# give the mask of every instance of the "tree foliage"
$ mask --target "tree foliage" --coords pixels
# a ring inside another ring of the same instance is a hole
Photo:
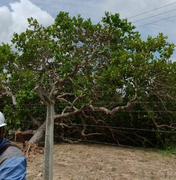
[[[167,143],[164,132],[160,137],[160,130],[175,130],[175,115],[174,111],[175,103],[175,93],[174,89],[175,77],[175,63],[169,60],[174,50],[174,45],[167,42],[167,37],[160,33],[154,38],[150,36],[145,41],[141,39],[139,32],[135,31],[135,27],[125,19],[120,19],[119,14],[114,14],[106,13],[101,22],[96,24],[92,24],[91,19],[84,20],[79,14],[77,17],[70,17],[68,13],[60,12],[51,26],[45,27],[41,25],[33,18],[28,19],[29,24],[29,28],[20,34],[15,33],[12,40],[13,46],[3,44],[0,48],[1,67],[0,74],[2,107],[10,124],[15,127],[19,126],[23,129],[36,128],[41,126],[45,120],[45,108],[34,89],[38,87],[42,88],[55,104],[55,130],[56,136],[64,139],[70,136],[81,139],[94,139],[119,143],[154,146]],[[128,131],[129,128],[138,129],[157,130],[148,134],[137,130],[133,131]],[[120,127],[120,129],[112,127]]]

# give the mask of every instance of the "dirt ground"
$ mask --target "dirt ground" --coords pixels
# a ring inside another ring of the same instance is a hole
[[[130,148],[124,148],[112,146],[99,145],[91,144],[58,144],[54,146],[54,151],[53,180],[176,180],[176,155],[150,151],[134,149]],[[40,154],[28,158],[27,180],[42,180],[42,174],[44,162],[44,156]]]

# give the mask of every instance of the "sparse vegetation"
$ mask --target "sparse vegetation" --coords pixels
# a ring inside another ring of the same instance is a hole
[[[53,176],[53,180],[61,179],[62,180],[79,180],[83,179],[88,180],[93,180],[122,179],[131,180],[135,179],[148,180],[164,180],[168,179],[171,180],[175,180],[175,155],[168,156],[167,154],[157,152],[153,151],[124,148],[93,144],[95,145],[78,144],[74,145],[68,144],[54,144],[54,157]],[[37,157],[30,157],[28,165],[28,173],[27,180],[31,179],[36,180],[42,179],[41,169],[43,166],[43,155],[39,154]],[[87,154],[91,154],[91,156],[87,157]],[[143,158],[143,162],[139,161]],[[78,153],[81,151],[83,153]]]

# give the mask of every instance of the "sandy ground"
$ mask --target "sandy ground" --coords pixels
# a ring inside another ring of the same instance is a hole
[[[143,150],[139,150],[130,148],[124,148],[112,146],[83,144],[58,144],[54,146],[54,151],[53,180],[176,180],[176,155]],[[42,174],[43,168],[44,156],[40,154],[29,158],[28,157],[27,180],[42,180]]]

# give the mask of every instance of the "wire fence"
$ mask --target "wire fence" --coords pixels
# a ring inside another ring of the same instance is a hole
[[[103,128],[109,128],[119,130],[125,130],[136,131],[151,132],[169,133],[171,133],[176,134],[176,131],[173,126],[173,130],[172,128],[172,126],[170,126],[170,130],[171,128],[172,130],[168,131],[169,130],[152,129],[139,128],[133,127],[128,127],[116,126],[106,125],[108,126],[103,125],[85,124],[86,127],[90,127]],[[55,124],[55,126],[60,126],[64,125],[68,126],[81,127],[83,126],[83,124],[73,123],[60,123],[56,121]],[[20,120],[20,122],[25,123],[27,125],[29,125],[30,122],[32,124],[35,123],[30,120]],[[13,124],[17,123],[18,125],[19,121],[13,120],[12,120]],[[40,123],[42,123],[45,121],[41,120],[36,120]],[[8,125],[8,120],[7,123]]]
[[[153,132],[169,133],[171,133],[176,134],[176,130],[172,131],[159,130],[153,129],[147,129],[137,128],[123,127],[109,126],[97,125],[93,125],[87,124],[84,126],[90,127],[94,127],[105,128],[109,128],[119,130],[127,130],[138,131]],[[66,125],[70,126],[68,125],[73,126],[83,126],[82,124],[70,123]]]
[[[160,151],[165,151],[158,148],[141,146],[137,146],[114,142],[100,141],[95,138],[96,139],[92,139],[78,138],[69,136],[66,136],[62,137],[62,140],[66,142],[77,143],[86,143],[101,144],[105,145],[121,147],[126,148],[141,149],[145,150]],[[149,133],[155,132],[156,133],[171,134],[175,135],[176,134],[176,130],[169,130],[171,131],[165,130],[147,129],[138,128],[120,127],[109,126],[93,125],[85,125],[86,127],[101,128],[110,128],[117,131],[119,130],[132,131],[146,133],[146,132]],[[70,126],[79,127],[84,127],[82,126],[84,125],[80,124],[71,123],[66,125]],[[55,134],[54,138],[60,138],[60,136],[56,135]]]
[[[72,120],[67,120],[64,122],[66,126],[77,129],[78,127],[81,133],[82,130],[83,132],[84,126],[88,129],[89,128],[91,128],[91,134],[95,133],[94,128],[98,128],[99,130],[97,131],[103,130],[107,130],[104,128],[111,129],[116,132],[121,131],[131,132],[127,135],[126,133],[127,137],[132,132],[137,132],[140,134],[155,133],[155,134],[159,133],[163,134],[176,135],[176,131],[173,127],[173,130],[172,127],[168,128],[168,127],[161,129],[156,129],[156,127],[150,128],[144,125],[144,126],[133,127],[129,125],[129,127],[122,125],[124,126],[112,126],[110,123],[109,125],[91,124],[91,122],[87,122],[90,124],[84,123],[86,124],[81,124],[81,120],[77,121],[76,119],[77,123],[72,123]],[[93,137],[88,139],[72,137],[67,135],[63,136],[63,140],[77,141],[87,143],[94,143],[107,145],[124,147],[145,149],[145,147],[140,147],[123,144],[120,144],[112,142],[103,141],[99,141],[98,138],[93,139]],[[169,106],[174,109],[170,110],[142,110],[135,110],[131,109],[125,110],[121,110],[117,113],[128,113],[132,112],[139,113],[143,113],[144,116],[146,112],[147,113],[151,113],[156,112],[160,113],[171,112],[176,112],[176,111],[173,106]],[[26,121],[26,116],[25,119],[19,120],[14,119],[8,120],[7,118],[7,123],[12,124],[17,124],[18,127],[20,122],[21,123],[26,127],[33,127],[29,125],[33,123],[30,119]],[[176,103],[176,101],[170,102],[172,101],[158,102],[151,102],[147,101],[149,102],[137,102],[137,104],[141,104],[141,103],[150,105],[151,104],[159,104],[159,105],[163,103],[168,104]],[[46,109],[42,107],[43,108],[37,108],[36,111],[40,111],[43,113],[43,117],[45,116],[46,110]],[[62,125],[59,121],[55,121],[55,128]],[[127,102],[125,102],[112,102],[112,104],[123,104]],[[45,120],[41,118],[42,119],[37,119],[38,122],[42,124]],[[57,114],[61,112],[61,109],[56,107]],[[90,109],[86,109],[83,111],[88,112],[92,112],[92,110]],[[53,137],[57,139],[61,138],[57,135]],[[100,104],[98,103],[93,104],[99,106]],[[28,109],[30,113],[30,109],[28,106],[27,111]],[[66,103],[60,103],[61,105]],[[124,138],[125,136],[125,134],[124,133]],[[32,106],[31,109],[33,109]],[[56,133],[59,134],[59,132]]]
[[[138,146],[133,146],[120,144],[114,143],[103,142],[95,140],[90,140],[80,139],[68,137],[64,137],[66,138],[62,139],[66,141],[64,142],[68,142],[68,140],[74,142],[79,143],[94,144],[99,144],[107,146],[111,146],[124,148],[133,149],[143,150],[150,151],[160,152],[164,152],[166,151],[161,149],[155,148],[149,148]],[[176,154],[176,152],[173,152],[173,154]]]
[[[119,143],[111,141],[110,142],[106,141],[99,141],[98,138],[90,138],[88,139],[80,137],[73,137],[65,135],[61,137],[59,134],[58,130],[54,137],[55,142],[66,142],[77,143],[96,144],[100,144],[108,146],[113,146],[125,148],[137,149],[153,151],[164,151],[164,150],[156,148],[150,147],[131,145]],[[109,128],[116,131],[121,130],[134,132],[149,133],[155,132],[156,133],[171,134],[175,135],[176,134],[176,130],[164,130],[150,129],[131,127],[124,127],[114,126],[96,125],[90,124],[86,124],[84,125],[88,128],[97,128],[101,129],[102,128]],[[83,124],[73,123],[66,123],[65,125],[76,129],[78,128],[83,129]],[[13,142],[13,135],[6,134],[6,137],[11,139]],[[55,128],[56,130],[57,126],[61,126],[64,124],[62,123],[57,123],[55,124]],[[32,121],[29,121],[25,123],[28,123]],[[31,135],[30,135],[31,137],[33,136]],[[57,140],[60,139],[59,141]]]

